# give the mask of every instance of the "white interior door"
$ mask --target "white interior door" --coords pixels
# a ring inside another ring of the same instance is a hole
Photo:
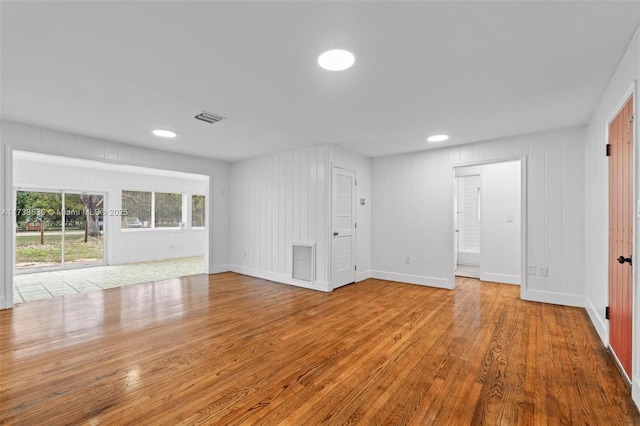
[[[333,289],[354,282],[356,277],[355,252],[356,235],[355,230],[356,226],[355,217],[355,172],[333,166],[332,171],[332,233],[331,256],[332,271],[331,280]]]
[[[458,263],[459,239],[459,217],[460,213],[459,211],[458,194],[460,190],[460,178],[454,176],[454,194],[453,198],[454,204],[453,208],[454,212],[454,233],[453,237],[454,245],[454,271],[456,271]]]

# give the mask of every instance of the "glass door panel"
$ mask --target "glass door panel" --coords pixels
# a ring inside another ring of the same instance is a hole
[[[62,194],[54,192],[34,191],[16,191],[16,270],[35,270],[62,266],[63,262],[62,255],[63,251],[62,230]]]
[[[103,211],[104,196],[100,194],[82,193],[65,193],[64,238],[64,265],[70,267],[100,263],[104,263],[104,222]]]

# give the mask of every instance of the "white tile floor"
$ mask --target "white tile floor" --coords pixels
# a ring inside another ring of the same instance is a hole
[[[15,275],[13,284],[14,304],[71,294],[82,293],[116,287],[204,273],[204,256],[120,265],[95,267]]]
[[[475,266],[458,264],[455,273],[456,276],[475,278],[479,278],[480,277],[479,266]]]

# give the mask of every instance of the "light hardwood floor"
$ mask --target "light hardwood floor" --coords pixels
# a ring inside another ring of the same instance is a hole
[[[144,424],[281,424],[298,425],[331,424],[519,425],[568,424],[615,425],[640,424],[640,416],[631,399],[629,390],[582,309],[520,301],[518,287],[460,278],[454,291],[370,279],[326,294],[230,273],[208,276],[203,275],[31,302],[0,313],[0,423],[34,425],[81,424],[103,425]]]

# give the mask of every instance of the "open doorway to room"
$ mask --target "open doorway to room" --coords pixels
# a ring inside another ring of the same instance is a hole
[[[476,278],[480,278],[480,232],[481,206],[480,202],[481,192],[481,181],[479,170],[469,169],[461,169],[457,172],[455,185],[456,191],[455,204],[455,232],[454,236],[455,258],[455,272],[457,276]]]
[[[193,275],[207,272],[205,261],[209,252],[208,220],[210,176],[17,151],[13,151],[14,204],[15,208],[13,299],[14,304],[40,299]]]
[[[454,272],[455,276],[478,278],[483,281],[489,281],[510,284],[522,285],[522,237],[523,233],[522,204],[522,170],[521,160],[512,160],[456,167],[454,175]]]

